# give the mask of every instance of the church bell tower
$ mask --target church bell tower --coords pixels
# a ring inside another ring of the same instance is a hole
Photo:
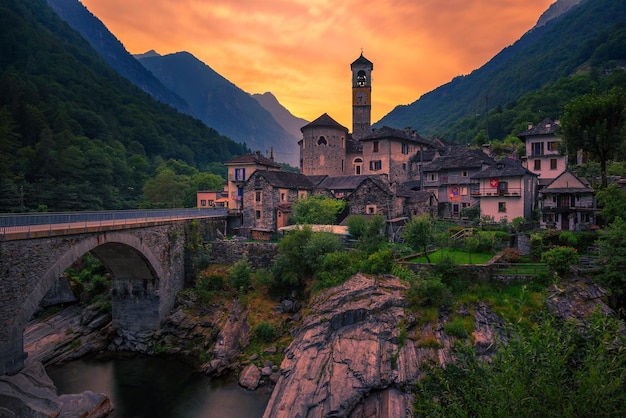
[[[362,52],[358,59],[351,64],[352,78],[352,92],[353,122],[352,137],[358,140],[363,138],[371,133],[371,73],[373,69],[373,63],[364,57]]]

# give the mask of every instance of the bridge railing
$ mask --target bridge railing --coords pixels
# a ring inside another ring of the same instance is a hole
[[[57,212],[9,214],[0,214],[0,239],[4,239],[8,233],[29,233],[35,230],[58,230],[65,226],[83,224],[84,226],[103,225],[111,226],[133,224],[141,222],[174,220],[211,217],[227,216],[227,209],[217,208],[183,208],[179,209],[124,210],[114,211]]]

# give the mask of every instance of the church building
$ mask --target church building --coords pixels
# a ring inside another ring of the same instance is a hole
[[[371,126],[372,82],[373,63],[361,54],[351,65],[352,101],[352,133],[325,113],[310,123],[301,128],[303,137],[300,143],[300,165],[301,173],[308,176],[324,175],[333,176],[370,175],[387,177],[386,182],[400,184],[410,179],[410,157],[420,150],[429,146],[430,142],[421,138],[414,132],[385,127],[374,131]]]

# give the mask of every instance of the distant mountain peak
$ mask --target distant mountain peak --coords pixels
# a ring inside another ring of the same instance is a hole
[[[153,57],[160,57],[161,55],[153,49],[141,54],[133,54],[133,56],[137,59]]]

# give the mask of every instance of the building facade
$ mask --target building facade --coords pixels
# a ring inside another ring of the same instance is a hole
[[[266,158],[258,151],[253,154],[249,154],[234,158],[226,162],[228,179],[225,189],[228,195],[228,201],[227,206],[232,210],[237,210],[241,211],[243,208],[243,202],[242,198],[243,192],[242,186],[253,173],[258,170],[275,171],[280,171],[280,165],[274,162],[272,158]]]
[[[479,182],[478,188],[472,190],[472,197],[480,199],[480,215],[493,218],[493,222],[500,222],[504,220],[511,221],[516,218],[523,217],[530,220],[535,206],[535,199],[537,187],[537,174],[531,172],[522,166],[520,162],[506,158],[496,162],[478,173],[472,176],[472,180]]]
[[[517,135],[525,144],[526,155],[522,160],[525,167],[532,172],[538,175],[540,183],[546,184],[550,180],[554,179],[566,170],[567,166],[567,155],[561,152],[561,139],[558,135],[560,128],[559,121],[553,121],[549,119],[545,119],[535,126],[529,125],[527,130]]]
[[[539,192],[539,204],[541,213],[540,220],[540,227],[561,230],[583,230],[595,227],[599,210],[597,206],[594,191],[585,180],[579,178],[569,171],[565,171],[551,182]]]
[[[370,134],[371,130],[372,79],[371,74],[373,70],[373,63],[364,57],[362,53],[350,66],[352,74],[352,106],[353,124],[352,135],[355,140],[359,140]]]

